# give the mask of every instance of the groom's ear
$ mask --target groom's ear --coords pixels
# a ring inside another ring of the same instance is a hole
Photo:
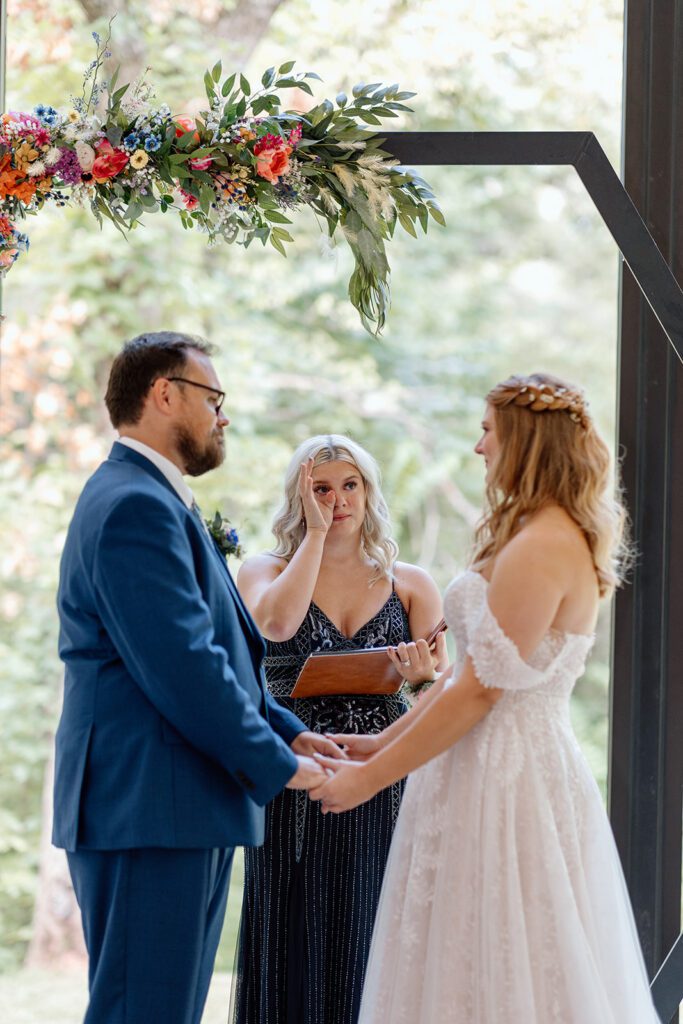
[[[160,377],[155,380],[151,386],[147,396],[146,405],[151,405],[154,411],[164,416],[171,416],[177,407],[177,393],[174,391],[172,382],[165,378]]]

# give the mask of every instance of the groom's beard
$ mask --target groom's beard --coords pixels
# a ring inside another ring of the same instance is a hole
[[[217,429],[203,445],[195,439],[188,429],[182,426],[176,426],[176,448],[181,457],[185,467],[185,472],[191,476],[199,476],[221,465],[225,456],[223,433]]]

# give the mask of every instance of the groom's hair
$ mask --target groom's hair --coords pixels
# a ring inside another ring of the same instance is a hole
[[[198,336],[168,331],[160,331],[140,335],[128,341],[114,360],[110,373],[105,399],[105,403],[113,426],[117,428],[122,424],[137,424],[142,416],[145,399],[151,385],[157,378],[176,374],[181,375],[186,363],[188,350],[194,350],[208,356],[213,355],[214,347],[204,339]]]

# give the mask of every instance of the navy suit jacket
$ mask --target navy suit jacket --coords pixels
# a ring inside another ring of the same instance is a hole
[[[59,588],[60,654],[66,666],[63,710],[56,738],[54,844],[68,850],[149,847],[203,848],[261,844],[264,831],[264,805],[280,791],[296,770],[297,762],[288,745],[306,727],[268,695],[261,665],[266,645],[244,605],[218,548],[160,471],[146,457],[116,442],[110,455],[86,484],[71,522],[62,557]]]

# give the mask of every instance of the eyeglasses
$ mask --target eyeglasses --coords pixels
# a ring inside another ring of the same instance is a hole
[[[164,378],[173,382],[180,382],[209,391],[219,396],[215,408],[216,414],[220,411],[226,396],[224,392],[218,389],[178,376]]]

